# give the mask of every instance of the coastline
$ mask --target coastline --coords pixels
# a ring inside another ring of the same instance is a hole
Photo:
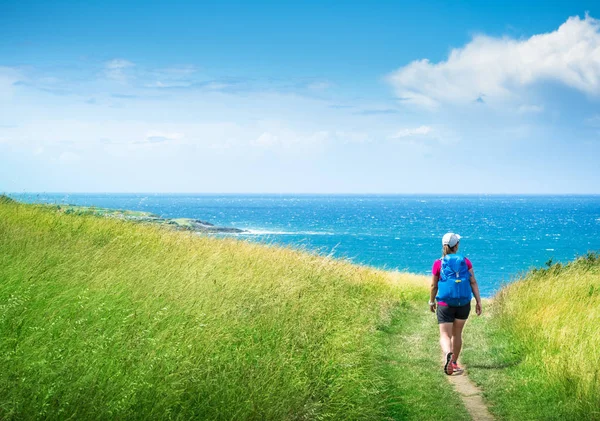
[[[66,214],[89,215],[121,219],[141,223],[147,223],[165,226],[178,230],[205,233],[240,234],[249,232],[239,228],[216,226],[209,222],[191,218],[164,218],[149,212],[106,208],[90,206],[66,205],[40,205],[42,206],[55,209],[60,212]]]

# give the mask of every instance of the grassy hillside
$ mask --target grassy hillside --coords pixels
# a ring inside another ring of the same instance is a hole
[[[423,277],[385,273],[314,255],[226,239],[217,239],[109,218],[61,213],[46,207],[20,204],[0,197],[0,419],[275,419],[387,419],[401,414],[403,418],[432,419],[444,414],[465,420],[465,410],[448,388],[423,396],[410,392],[412,382],[431,389],[444,379],[437,365],[437,345],[421,346],[423,354],[411,355],[408,349],[390,341],[407,325],[407,318],[430,317],[422,304],[427,296]],[[397,367],[419,367],[419,372],[396,372]],[[432,318],[429,335],[435,340],[436,325]]]
[[[491,316],[473,321],[464,357],[470,368],[470,375],[484,387],[497,415],[504,420],[600,420],[600,255],[590,254],[566,265],[554,264],[544,269],[532,271],[521,280],[503,289],[494,300]]]

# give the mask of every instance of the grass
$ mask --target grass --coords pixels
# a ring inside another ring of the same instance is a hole
[[[0,419],[110,419],[321,420],[432,419],[439,411],[465,420],[466,414],[457,397],[446,390],[442,403],[436,398],[442,376],[436,360],[435,322],[414,304],[426,301],[425,279],[412,275],[387,273],[307,253],[227,239],[218,239],[79,212],[70,214],[49,207],[25,205],[0,196]],[[427,336],[433,343],[414,343],[423,323],[431,323]]]
[[[387,357],[383,358],[388,366],[385,372],[389,382],[396,384],[392,404],[388,406],[390,420],[441,420],[445,419],[458,420],[471,420],[464,406],[447,381],[442,370],[441,353],[439,346],[439,331],[435,315],[430,312],[425,300],[402,307],[396,314],[397,323],[393,323],[387,331],[386,339],[388,346],[386,347]]]
[[[469,367],[471,377],[484,388],[492,410],[500,419],[513,420],[600,420],[600,255],[589,254],[566,265],[548,263],[548,268],[531,271],[521,280],[506,287],[497,295],[488,314],[480,320],[473,320],[467,331],[466,349],[463,356]]]

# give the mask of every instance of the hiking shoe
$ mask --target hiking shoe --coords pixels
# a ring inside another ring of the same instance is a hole
[[[452,365],[454,374],[458,375],[463,374],[464,370],[463,368],[459,367],[455,361],[452,361]]]
[[[454,368],[452,362],[452,358],[453,354],[452,352],[448,352],[446,355],[446,361],[444,367],[444,372],[448,375],[452,375],[454,371]]]

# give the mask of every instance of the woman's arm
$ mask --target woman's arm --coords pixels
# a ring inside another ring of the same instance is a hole
[[[477,282],[472,267],[469,271],[471,275],[470,282],[474,297],[475,297],[476,301],[476,313],[478,316],[481,315],[482,311],[480,294]]]
[[[430,291],[430,297],[429,302],[434,304],[430,306],[430,310],[431,312],[435,312],[436,308],[435,298],[437,294],[438,290],[438,288],[439,276],[433,275],[432,276],[432,281]]]

